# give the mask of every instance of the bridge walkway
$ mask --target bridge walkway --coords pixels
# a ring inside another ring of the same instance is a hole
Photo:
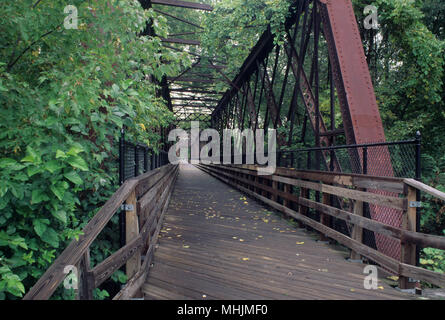
[[[227,300],[266,299],[408,299],[413,297],[393,288],[384,281],[380,281],[378,290],[366,290],[363,285],[364,277],[363,269],[365,265],[346,261],[349,253],[345,248],[317,241],[318,236],[294,225],[287,219],[283,218],[258,202],[191,165],[183,164],[166,215],[152,265],[146,282],[142,288],[146,299],[222,299]]]

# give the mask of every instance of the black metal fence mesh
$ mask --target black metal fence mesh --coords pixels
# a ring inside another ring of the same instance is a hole
[[[411,178],[416,178],[416,157],[417,140],[394,142],[382,144],[374,144],[351,146],[344,146],[325,148],[314,148],[295,151],[285,151],[277,153],[277,165],[283,167],[289,167],[301,170],[309,170],[332,171],[347,173],[367,174],[375,176],[389,176]],[[363,242],[367,245],[393,258],[400,259],[400,241],[380,235],[365,229],[363,235]],[[402,211],[375,205],[365,205],[365,216],[372,219],[397,227],[401,227],[402,217]],[[338,231],[350,236],[351,226],[341,219],[332,218],[332,226]],[[330,199],[334,206],[348,211],[352,211],[352,204],[334,197]],[[308,216],[316,220],[320,219],[319,214],[313,211],[308,213]],[[387,195],[397,196],[398,195],[376,190],[375,192]],[[313,198],[317,197],[319,193],[314,193]]]
[[[168,153],[164,151],[155,152],[150,148],[140,144],[136,144],[126,141],[121,141],[120,152],[120,181],[122,183],[129,179],[140,175],[169,163],[168,157]]]

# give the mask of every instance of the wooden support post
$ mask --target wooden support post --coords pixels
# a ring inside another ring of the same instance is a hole
[[[324,225],[330,227],[331,227],[331,218],[329,215],[321,213],[320,216],[320,222]],[[330,205],[330,194],[324,192],[322,195],[322,203],[328,205]],[[323,241],[329,241],[329,238],[322,234],[320,240]]]
[[[139,224],[137,208],[137,200],[135,191],[133,191],[127,199],[126,204],[128,207],[126,211],[126,243],[128,243],[139,236]],[[126,264],[126,271],[127,279],[131,279],[140,269],[141,265],[141,254],[139,250],[135,255],[128,260]],[[141,293],[134,296],[141,296]]]
[[[278,200],[277,194],[276,192],[278,189],[278,182],[276,181],[272,181],[272,188],[273,188],[275,192],[271,194],[271,200],[275,201],[276,203]]]
[[[289,184],[284,184],[283,191],[288,194],[292,193],[291,192],[291,188]],[[286,199],[283,199],[283,205],[287,207],[290,207],[291,205],[290,201]]]
[[[303,198],[308,198],[308,196],[309,194],[307,189],[305,188],[300,188],[300,197]],[[303,215],[307,215],[307,207],[304,206],[300,204],[298,207],[299,213],[301,213]],[[299,221],[298,222],[299,225],[302,229],[304,226],[304,224]]]
[[[416,232],[417,211],[416,207],[410,205],[410,203],[416,202],[416,189],[408,185],[407,197],[408,203],[408,207],[402,218],[402,229]],[[401,262],[411,265],[416,265],[416,244],[407,243],[402,240],[401,247]],[[415,286],[415,282],[411,282],[409,278],[400,276],[399,279],[399,285],[400,289],[413,289]]]
[[[90,262],[90,254],[89,247],[81,259],[77,267],[78,271],[78,290],[76,299],[81,300],[93,300],[93,296],[94,282],[93,275],[91,271]]]
[[[361,243],[363,242],[363,228],[360,227],[356,225],[354,225],[351,234],[351,238]],[[363,216],[363,212],[364,206],[363,202],[357,200],[356,202],[355,200],[353,212],[354,214],[359,216]],[[350,259],[353,260],[359,260],[361,259],[361,255],[354,251],[351,251],[351,254]]]

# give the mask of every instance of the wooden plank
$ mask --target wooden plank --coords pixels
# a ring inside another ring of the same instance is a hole
[[[175,167],[171,167],[166,171],[165,171],[163,176],[159,178],[160,179],[156,181],[156,185],[152,187],[149,191],[142,196],[138,202],[137,206],[140,211],[141,215],[142,216],[146,217],[146,213],[147,209],[150,204],[153,206],[154,202],[153,201],[160,193],[165,186],[165,184],[168,180],[168,179],[171,174],[176,168]]]
[[[298,220],[331,238],[363,255],[387,268],[393,272],[398,273],[399,262],[392,258],[388,257],[381,253],[354,240],[311,219],[289,208],[287,208],[267,198],[255,193],[224,178],[219,177],[217,174],[209,172],[212,175],[225,181],[229,184],[258,199],[270,206]]]
[[[288,208],[270,200],[221,176],[221,173],[212,172],[211,168],[200,166],[200,168],[211,175],[260,200],[270,206],[308,225],[329,237],[350,248],[360,254],[378,263],[396,274],[407,277],[413,277],[445,288],[445,275],[428,270],[402,263],[379,252],[361,243],[323,225]],[[359,218],[366,219],[362,217],[356,216]],[[323,204],[317,204],[323,206]]]
[[[136,195],[135,191],[130,194],[128,199],[126,200],[126,204],[133,206],[133,210],[127,211],[125,213],[126,225],[126,244],[139,237],[139,225],[137,209],[137,202]],[[141,263],[141,259],[140,252],[136,251],[132,257],[127,260],[126,267],[126,273],[128,280],[132,277],[139,271]]]
[[[399,198],[361,191],[340,187],[332,186],[320,183],[317,183],[294,179],[277,176],[273,176],[270,178],[274,181],[277,181],[290,184],[295,186],[302,187],[325,193],[328,193],[336,196],[341,197],[357,200],[374,204],[402,210],[406,209],[407,205],[406,199]]]
[[[354,224],[352,231],[351,238],[357,241],[358,242],[363,243],[363,229],[360,225],[356,224]],[[363,212],[364,206],[362,201],[360,201],[356,200],[354,204],[354,214],[358,216],[363,217]],[[361,258],[360,254],[354,251],[351,251],[351,260],[360,260]]]
[[[277,167],[274,175],[276,175],[293,178],[318,181],[329,184],[336,185],[336,184],[345,186],[361,188],[382,190],[391,192],[400,193],[404,193],[404,180],[400,178],[388,177],[380,177],[358,174],[354,174],[335,172],[331,172],[308,170],[296,170],[291,168]],[[259,167],[255,165],[232,165],[228,167],[237,169],[246,170],[257,172]]]
[[[168,196],[163,207],[159,220],[157,224],[156,230],[150,242],[149,248],[147,250],[144,261],[140,270],[133,278],[129,280],[122,290],[112,299],[115,300],[127,300],[134,296],[134,295],[144,283],[147,276],[149,272],[149,267],[153,258],[155,248],[161,227],[164,216],[168,206],[170,200],[171,194],[178,172],[178,165],[174,172],[174,178],[168,189],[166,189],[166,193]]]
[[[405,210],[407,206],[406,199],[399,198],[372,193],[366,192],[345,188],[327,185],[325,184],[312,182],[291,178],[275,175],[269,176],[263,176],[264,179],[271,179],[271,180],[292,185],[325,193],[328,193],[336,196],[348,198],[355,200],[358,200],[401,210]],[[218,165],[213,165],[214,167],[218,167]],[[233,170],[233,168],[228,168],[229,170]]]
[[[284,189],[283,192],[287,194],[291,194],[291,189],[290,185],[286,184],[284,184],[283,189]],[[291,202],[287,199],[284,199],[283,201],[283,205],[287,207],[290,207],[291,206]]]
[[[117,270],[144,247],[144,244],[140,235],[138,237],[130,241],[125,246],[121,248],[99,264],[93,268],[94,280],[94,287],[98,287],[105,281]]]
[[[425,234],[401,229],[373,220],[333,207],[307,199],[308,198],[307,191],[304,194],[305,188],[300,188],[300,197],[282,192],[277,192],[277,195],[282,198],[299,204],[299,212],[305,214],[307,207],[329,215],[333,217],[341,219],[348,223],[351,223],[357,225],[361,228],[365,228],[378,233],[408,242],[417,244],[423,247],[431,247],[445,250],[445,237]],[[237,179],[242,182],[254,184],[259,189],[274,193],[274,190],[267,186],[258,184],[245,179]],[[218,173],[217,169],[207,168]],[[231,175],[227,173],[221,173],[230,177]],[[260,193],[262,191],[256,191],[256,193]]]
[[[90,261],[90,252],[88,248],[83,256],[78,266],[78,286],[79,284],[78,291],[78,300],[93,300],[94,279],[90,266],[91,262]]]
[[[401,246],[401,262],[407,264],[412,265],[416,265],[416,245],[402,241]],[[415,232],[416,231],[417,217],[417,209],[414,207],[408,207],[407,211],[403,213],[402,222],[402,227],[403,229]],[[415,287],[415,283],[409,281],[409,278],[405,277],[399,277],[399,287],[402,289],[412,289]],[[413,186],[408,186],[408,192],[407,197],[408,201],[416,201],[416,190]]]
[[[330,220],[331,222],[330,216],[322,212],[321,211],[320,218],[320,222],[324,225],[330,228],[331,228],[331,225]],[[330,195],[326,193],[323,193],[322,196],[322,203],[326,205],[330,205]],[[326,241],[330,240],[323,235],[321,237],[321,241]]]
[[[274,192],[272,193],[271,194],[271,199],[276,202],[278,199],[277,194],[278,193]],[[278,183],[275,181],[273,181],[272,184],[272,189],[278,191]]]
[[[70,265],[76,265],[94,240],[102,230],[121,205],[134,190],[137,184],[137,180],[127,180],[105,204],[83,229],[83,235],[79,236],[79,240],[73,240],[48,269],[32,288],[28,291],[23,300],[44,300],[49,299],[54,292],[65,277],[64,270],[65,266]]]
[[[157,184],[159,180],[163,177],[172,169],[173,165],[169,164],[153,170],[143,175],[136,178],[138,184],[136,188],[136,195],[138,199],[142,196],[154,186]]]
[[[416,189],[424,192],[428,194],[441,200],[445,201],[445,193],[438,190],[413,179],[403,179],[404,183]]]
[[[151,4],[156,4],[168,6],[179,7],[192,9],[208,11],[213,11],[213,7],[209,5],[205,4],[192,2],[176,0],[151,0]]]

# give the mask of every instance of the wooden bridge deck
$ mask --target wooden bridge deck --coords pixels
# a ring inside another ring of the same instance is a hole
[[[379,281],[379,290],[366,290],[363,286],[364,275],[363,271],[364,265],[346,261],[347,252],[324,243],[317,242],[315,237],[304,229],[294,227],[286,220],[281,218],[262,205],[191,165],[182,165],[169,209],[166,214],[153,264],[143,290],[146,299],[298,299],[409,299],[413,296],[397,291],[383,281]]]

